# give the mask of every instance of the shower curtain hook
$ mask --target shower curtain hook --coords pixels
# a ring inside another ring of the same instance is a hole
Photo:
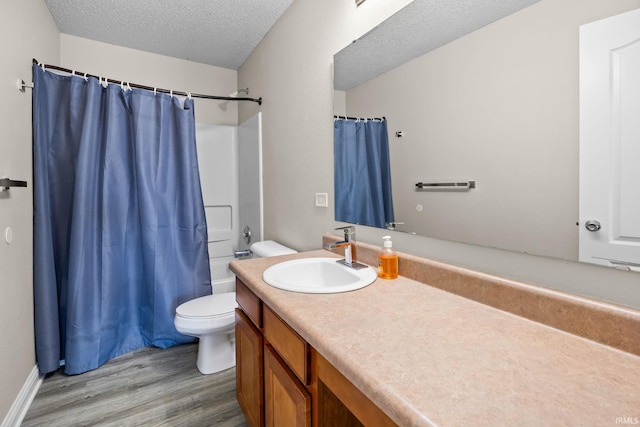
[[[45,65],[46,64],[42,63],[39,65],[41,66],[43,71],[47,71],[45,69]]]
[[[170,90],[170,96],[172,99],[173,95],[173,90]]]
[[[132,89],[129,82],[127,82],[127,89],[130,91],[132,91]]]
[[[72,70],[71,74],[73,75],[71,76],[75,76],[75,70]]]
[[[87,74],[85,71],[84,76],[85,77],[83,77],[86,82],[88,81]]]
[[[157,89],[158,88],[154,87],[154,92],[153,90],[154,93],[154,97],[157,93]]]
[[[187,92],[188,98],[190,101],[192,99],[191,94],[191,92]]]

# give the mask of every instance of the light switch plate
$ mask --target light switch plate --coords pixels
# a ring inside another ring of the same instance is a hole
[[[326,193],[315,193],[315,206],[318,207],[328,207],[328,194]]]

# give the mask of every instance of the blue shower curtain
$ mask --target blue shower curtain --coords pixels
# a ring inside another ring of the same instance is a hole
[[[386,120],[354,120],[338,118],[334,122],[334,164],[335,220],[352,223],[384,228],[388,222],[394,222],[394,216],[391,186],[391,178],[387,124]]]
[[[124,90],[115,84],[104,88],[97,79],[58,75],[33,66],[34,193],[34,294],[36,353],[39,369],[42,374],[56,370],[64,359],[66,374],[78,374],[96,368],[113,357],[149,345],[163,348],[194,340],[177,332],[172,324],[176,306],[189,299],[210,293],[210,282],[206,224],[197,163],[193,101],[187,98],[182,106],[177,97],[140,90]]]

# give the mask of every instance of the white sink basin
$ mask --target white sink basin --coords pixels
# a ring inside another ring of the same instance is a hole
[[[295,292],[308,293],[337,293],[350,291],[362,288],[367,286],[375,281],[377,274],[374,269],[368,267],[357,270],[338,263],[336,258],[316,257],[318,258],[308,258],[286,261],[272,266],[266,269],[263,274],[263,280],[268,284],[277,288]]]

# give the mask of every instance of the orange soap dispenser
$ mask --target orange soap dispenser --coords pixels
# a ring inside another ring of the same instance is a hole
[[[398,276],[398,255],[392,248],[391,236],[383,236],[384,243],[383,247],[378,256],[379,263],[378,272],[378,277],[385,279],[396,279]]]

